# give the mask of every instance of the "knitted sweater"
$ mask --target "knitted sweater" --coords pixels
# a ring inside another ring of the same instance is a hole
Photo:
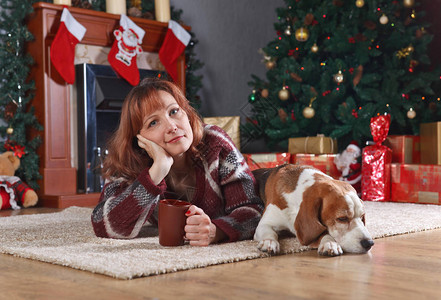
[[[234,241],[252,238],[261,216],[264,206],[263,202],[257,195],[257,183],[243,157],[234,145],[229,137],[221,128],[211,125],[204,125],[204,134],[200,149],[203,159],[194,159],[194,170],[196,178],[196,189],[191,199],[191,203],[201,208],[210,217],[212,222],[227,235],[229,241]],[[160,199],[168,198],[165,179],[158,185],[154,184],[149,175],[149,168],[145,168],[131,185],[125,179],[119,178],[106,183],[100,197],[100,201],[92,213],[92,222],[95,233],[99,237],[122,238],[132,238],[136,237],[147,220],[155,223],[154,211]]]

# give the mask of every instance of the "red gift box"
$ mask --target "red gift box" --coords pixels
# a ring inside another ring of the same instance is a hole
[[[381,144],[386,139],[390,124],[390,115],[381,115],[376,117],[371,118],[371,132],[374,139],[375,145],[364,147],[362,154],[362,168],[361,191],[361,197],[363,200],[376,201],[388,201],[390,198],[390,166],[392,159],[392,150]]]
[[[334,160],[337,154],[295,154],[291,156],[291,163],[301,165],[308,165],[316,168],[326,174],[336,179],[340,179],[341,173],[336,167]]]
[[[423,203],[428,204],[436,204],[441,205],[441,165],[427,165],[405,164],[391,164],[391,201],[398,202]]]
[[[388,147],[392,150],[392,163],[411,164],[420,164],[420,136],[404,135],[391,135],[386,138],[384,145]]]
[[[279,166],[283,164],[289,163],[291,155],[290,153],[259,153],[255,154],[243,154],[245,160],[252,171],[256,169],[265,168],[271,168]]]

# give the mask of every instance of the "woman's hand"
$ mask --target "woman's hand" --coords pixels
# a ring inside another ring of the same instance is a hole
[[[156,185],[160,183],[165,177],[169,173],[170,169],[173,164],[173,159],[162,147],[155,143],[138,134],[137,136],[138,140],[138,146],[144,149],[147,153],[153,160],[153,164],[149,171],[150,176],[152,180]]]
[[[211,221],[210,217],[204,213],[202,209],[192,204],[186,214],[187,218],[185,229],[186,235],[185,234],[186,239],[190,241],[190,245],[197,246],[207,246],[212,243],[215,243],[226,237],[225,233],[216,227]]]

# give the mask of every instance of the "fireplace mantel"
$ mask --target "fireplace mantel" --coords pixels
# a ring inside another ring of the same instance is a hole
[[[72,162],[71,148],[72,140],[71,103],[71,86],[66,83],[51,64],[50,57],[50,47],[59,27],[63,6],[40,2],[33,4],[34,11],[29,17],[27,21],[28,28],[34,36],[34,40],[26,44],[26,51],[34,58],[34,64],[31,69],[30,77],[35,83],[35,90],[34,97],[31,101],[31,105],[35,107],[35,115],[44,128],[42,132],[31,131],[30,136],[40,135],[42,139],[42,144],[37,151],[40,159],[40,171],[42,178],[39,182],[40,188],[37,192],[39,196],[39,202],[41,206],[64,208],[72,205],[81,206],[93,206],[98,202],[99,194],[78,194],[76,170]],[[120,15],[111,14],[81,8],[69,7],[70,12],[76,20],[82,24],[87,30],[81,44],[111,47],[114,40],[113,31],[119,27]],[[146,31],[142,46],[144,52],[158,52],[167,32],[168,24],[151,20],[130,17],[136,24]],[[185,90],[185,58],[183,54],[178,60],[178,84]]]

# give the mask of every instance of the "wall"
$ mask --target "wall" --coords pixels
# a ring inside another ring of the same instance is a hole
[[[248,104],[248,97],[252,89],[247,84],[251,79],[251,73],[264,79],[266,70],[262,62],[263,56],[257,51],[277,36],[273,25],[277,20],[276,8],[284,6],[284,0],[171,0],[171,5],[178,9],[182,9],[183,13],[181,17],[185,24],[191,26],[194,33],[199,42],[195,49],[197,56],[205,65],[199,72],[203,77],[203,87],[199,94],[202,100],[200,111],[204,117],[221,116],[240,116],[243,123],[245,121],[246,115],[250,108]],[[262,141],[258,141],[249,145],[242,145],[242,152],[257,152],[268,151]]]

